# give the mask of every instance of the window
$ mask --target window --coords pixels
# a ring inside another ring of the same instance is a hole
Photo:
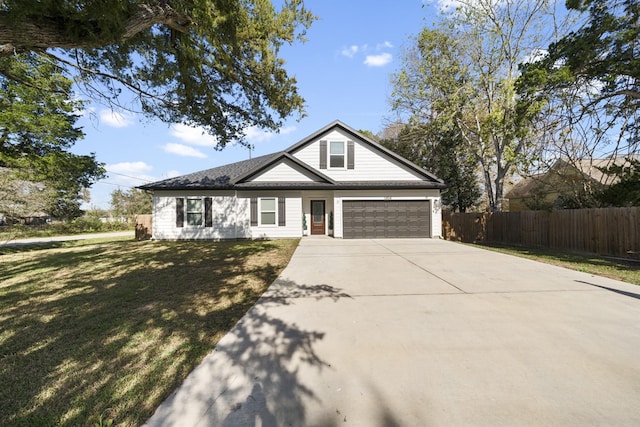
[[[187,225],[192,226],[203,226],[203,202],[201,198],[188,198],[187,201],[187,208],[186,212],[187,216]]]
[[[345,145],[343,141],[331,141],[329,149],[329,164],[331,168],[345,168]]]
[[[277,218],[276,209],[276,198],[260,198],[260,225],[276,225],[276,216]]]

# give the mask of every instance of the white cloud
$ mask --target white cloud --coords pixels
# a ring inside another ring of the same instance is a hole
[[[454,13],[462,4],[460,1],[456,0],[438,0],[434,2],[437,5],[440,12],[440,13],[445,14]]]
[[[375,54],[366,54],[369,52],[380,52],[394,47],[392,43],[388,41],[384,41],[375,45],[375,49],[371,48],[366,44],[360,45],[353,45],[343,48],[340,52],[341,55],[351,59],[358,55],[366,55],[364,62],[365,65],[377,67],[387,65],[392,59],[391,53],[386,52]]]
[[[164,151],[168,153],[175,154],[180,156],[187,157],[207,158],[206,154],[197,149],[187,145],[176,143],[168,143],[163,146]]]
[[[137,175],[142,174],[146,174],[152,171],[153,167],[149,165],[142,161],[135,162],[123,162],[112,164],[106,166],[107,170],[118,173],[127,174]]]
[[[109,182],[113,184],[118,184],[126,186],[136,186],[145,184],[145,183],[154,181],[157,179],[150,174],[153,170],[152,166],[142,161],[135,162],[123,162],[105,165],[107,172]]]
[[[388,64],[392,61],[392,55],[389,53],[383,53],[376,55],[367,55],[364,64],[371,67],[380,67],[384,66]]]
[[[132,116],[122,113],[107,109],[102,109],[99,114],[100,121],[109,126],[118,128],[122,128],[134,125],[135,123]]]
[[[275,132],[263,130],[259,128],[253,126],[246,129],[246,139],[248,143],[252,144],[265,142],[273,138],[276,134]],[[296,130],[295,126],[283,127],[285,128],[280,129],[279,134],[285,135],[293,132]]]
[[[351,45],[351,46],[343,48],[341,51],[341,55],[342,55],[349,58],[353,58],[360,49],[359,46],[355,45]]]
[[[167,171],[166,174],[165,174],[167,178],[173,178],[182,175],[182,173],[176,170],[171,170]]]
[[[217,138],[209,134],[201,127],[193,127],[182,124],[171,125],[171,134],[185,143],[192,145],[207,147],[214,147],[217,143]]]

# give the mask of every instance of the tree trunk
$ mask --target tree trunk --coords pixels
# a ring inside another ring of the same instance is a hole
[[[142,4],[138,6],[138,10],[129,16],[124,17],[124,27],[120,34],[114,36],[101,27],[99,21],[94,22],[77,20],[61,16],[57,17],[35,16],[28,17],[17,25],[10,12],[0,12],[0,55],[6,56],[20,51],[41,50],[52,48],[70,49],[75,48],[95,48],[118,42],[122,42],[151,27],[158,24],[166,25],[179,32],[187,32],[189,26],[193,23],[191,17],[177,12],[165,1],[155,5]],[[76,28],[80,31],[69,31],[69,28]],[[79,33],[77,37],[70,36],[71,33]]]
[[[498,165],[497,170],[495,181],[495,211],[502,211],[504,208],[504,182],[507,175],[512,166],[511,163],[508,163],[504,166]]]

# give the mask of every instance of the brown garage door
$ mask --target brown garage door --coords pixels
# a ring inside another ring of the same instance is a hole
[[[430,228],[430,201],[393,201],[371,200],[369,201],[343,201],[343,238],[387,238],[410,237],[431,237]]]

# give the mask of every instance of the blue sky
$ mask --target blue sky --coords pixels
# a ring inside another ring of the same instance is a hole
[[[437,19],[435,7],[420,0],[403,0],[374,2],[362,0],[309,0],[304,3],[319,18],[308,31],[306,43],[283,47],[280,55],[286,62],[286,70],[297,79],[299,92],[306,101],[306,117],[299,121],[294,118],[287,120],[279,134],[268,133],[255,129],[247,129],[248,141],[254,145],[253,156],[271,153],[284,149],[329,123],[337,119],[356,129],[369,130],[376,133],[384,128],[384,123],[393,117],[388,100],[390,93],[390,75],[399,70],[402,49],[410,45],[410,38]],[[94,151],[98,160],[105,163],[109,177],[93,185],[90,205],[100,208],[109,208],[110,193],[117,188],[125,189],[151,181],[189,173],[249,158],[248,149],[232,145],[219,152],[213,149],[214,141],[199,130],[180,125],[169,126],[160,122],[149,122],[137,116],[115,113],[102,105],[92,105],[80,122],[86,134],[85,139],[77,143],[74,152],[84,154]]]

